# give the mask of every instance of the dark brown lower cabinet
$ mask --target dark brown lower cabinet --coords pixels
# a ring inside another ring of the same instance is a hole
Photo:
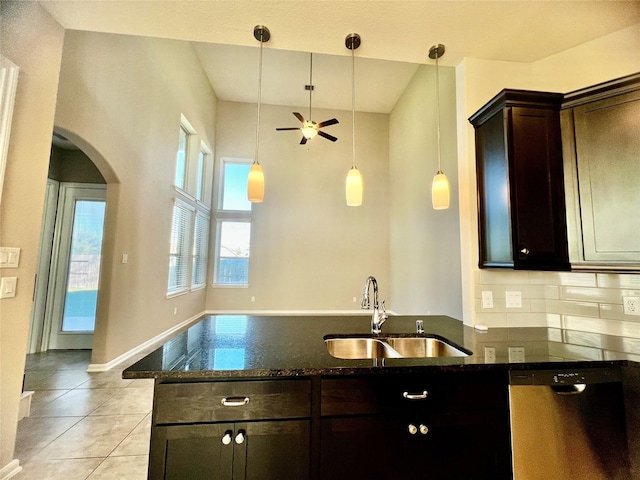
[[[420,479],[458,479],[462,480],[485,479],[512,479],[511,468],[508,415],[504,412],[459,412],[410,417],[390,416],[327,418],[322,420],[321,479],[395,479],[403,478]],[[412,426],[418,430],[414,433],[409,430]]]
[[[149,478],[172,480],[196,480],[200,479],[231,480],[277,480],[281,479],[306,480],[309,476],[310,426],[309,420],[273,421],[167,426],[155,427],[152,432],[152,458],[161,459],[150,466]]]

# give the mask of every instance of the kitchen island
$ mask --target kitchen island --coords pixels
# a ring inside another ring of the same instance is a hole
[[[496,328],[483,333],[444,316],[393,316],[384,324],[383,335],[415,336],[417,319],[423,320],[425,335],[437,335],[473,353],[468,356],[426,358],[338,359],[330,355],[323,340],[327,337],[370,333],[370,316],[261,316],[219,315],[206,317],[124,371],[123,378],[155,378],[149,478],[191,478],[410,478],[513,478],[509,389],[511,383],[536,383],[541,371],[561,373],[559,383],[572,383],[574,374],[586,379],[596,368],[625,390],[613,419],[628,426],[623,440],[631,452],[640,450],[637,435],[639,389],[638,384],[637,340],[549,328]],[[632,456],[618,478],[630,478],[637,459]]]

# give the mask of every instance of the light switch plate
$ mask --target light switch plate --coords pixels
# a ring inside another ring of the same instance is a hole
[[[522,299],[520,291],[505,291],[506,304],[506,308],[522,308]]]
[[[19,265],[20,252],[20,248],[6,247],[0,247],[0,268],[17,268]]]
[[[0,298],[12,298],[16,296],[17,277],[2,277],[0,280]]]

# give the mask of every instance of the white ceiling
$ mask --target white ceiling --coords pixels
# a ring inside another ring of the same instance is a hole
[[[217,95],[222,100],[255,102],[257,95],[257,68],[259,43],[253,36],[254,25],[266,25],[271,33],[271,40],[264,44],[263,102],[268,104],[308,106],[309,97],[304,87],[309,77],[309,52],[325,55],[314,55],[313,107],[351,109],[351,52],[345,46],[345,36],[356,31],[362,38],[362,46],[356,50],[357,110],[388,113],[420,64],[434,64],[428,57],[429,47],[436,43],[445,43],[447,51],[440,61],[442,66],[456,66],[464,57],[521,62],[533,62],[604,35],[640,23],[640,1],[565,1],[561,0],[545,1],[517,0],[508,1],[350,0],[141,0],[47,0],[40,3],[67,29],[137,35],[193,41],[199,57]]]

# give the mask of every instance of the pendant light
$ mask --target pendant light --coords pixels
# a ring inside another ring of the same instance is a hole
[[[439,70],[438,59],[444,55],[445,49],[445,45],[438,44],[431,47],[429,51],[429,58],[436,60],[436,69],[437,121],[437,143],[438,165],[438,170],[433,179],[432,186],[432,202],[433,208],[437,210],[448,209],[450,204],[450,187],[449,182],[441,167],[440,126],[439,77]]]
[[[249,201],[255,203],[259,203],[263,201],[264,197],[264,173],[262,167],[259,162],[259,143],[260,121],[261,96],[262,68],[263,43],[270,40],[270,32],[267,27],[260,25],[254,26],[254,36],[260,43],[259,68],[258,90],[257,109],[256,135],[255,158],[248,175],[247,192]]]
[[[362,176],[355,163],[356,154],[355,143],[355,60],[354,53],[361,43],[361,37],[356,33],[348,35],[345,40],[346,47],[351,50],[352,56],[352,165],[346,177],[346,201],[348,206],[361,206],[363,194],[363,181]]]

